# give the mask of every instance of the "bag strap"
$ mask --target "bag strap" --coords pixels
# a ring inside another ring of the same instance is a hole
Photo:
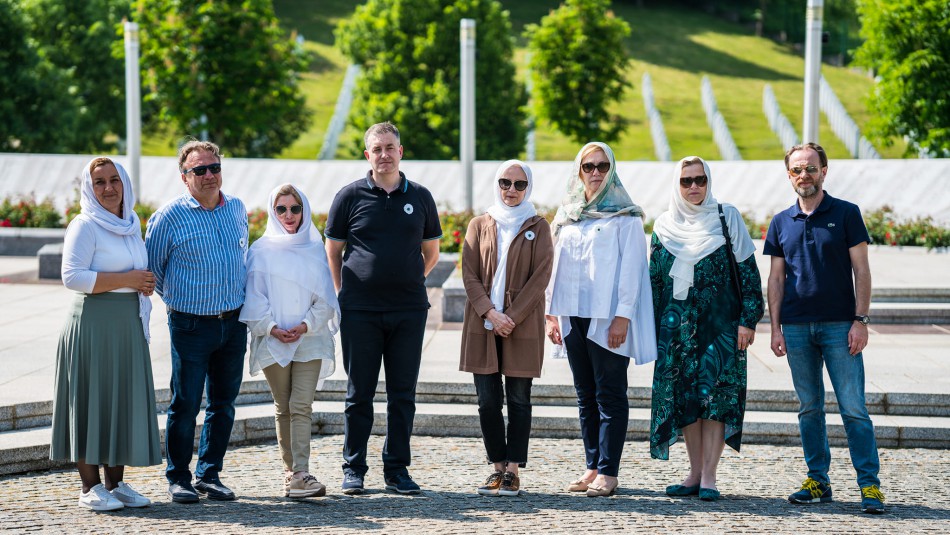
[[[739,302],[742,303],[737,264],[728,228],[721,203],[717,205],[721,224],[721,228],[726,244],[732,279],[736,292],[739,297]]]

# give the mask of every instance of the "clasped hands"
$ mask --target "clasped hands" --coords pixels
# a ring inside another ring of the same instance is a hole
[[[292,343],[298,341],[303,334],[307,332],[307,326],[304,322],[292,328],[287,330],[274,326],[269,333],[283,343]]]
[[[155,278],[153,273],[146,269],[144,270],[132,270],[128,272],[132,279],[133,284],[129,285],[142,294],[147,297],[153,294],[155,287]]]
[[[493,331],[495,334],[504,338],[508,337],[516,326],[515,322],[507,315],[494,309],[491,309],[486,313],[485,318],[493,325]]]

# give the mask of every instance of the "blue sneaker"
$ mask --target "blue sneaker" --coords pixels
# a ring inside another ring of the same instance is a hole
[[[833,501],[831,485],[822,483],[808,477],[802,484],[801,490],[792,494],[788,498],[789,502],[799,504],[822,503]]]
[[[356,495],[364,493],[364,475],[351,471],[344,471],[344,477],[342,485],[342,493],[348,495]]]
[[[885,508],[884,504],[885,498],[877,485],[872,485],[861,488],[862,500],[862,511],[871,514],[882,514],[885,512]]]
[[[401,494],[418,494],[422,491],[420,488],[407,473],[401,473],[385,477],[385,488]]]

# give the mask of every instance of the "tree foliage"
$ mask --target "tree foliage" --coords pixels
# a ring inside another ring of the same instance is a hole
[[[950,156],[950,7],[945,0],[867,0],[859,2],[858,7],[862,22],[862,35],[866,42],[858,49],[856,61],[875,70],[878,82],[868,102],[874,115],[870,122],[869,135],[885,145],[892,143],[892,136],[905,136],[911,141],[907,150],[912,151],[915,146],[940,156]]]
[[[113,149],[115,136],[125,137],[125,68],[122,58],[113,56],[113,48],[121,49],[123,37],[119,32],[121,21],[129,16],[130,0],[24,0],[22,4],[28,16],[29,30],[44,58],[57,68],[67,84],[69,97],[73,100],[69,109],[56,110],[72,118],[72,125],[59,131],[59,145],[67,151],[90,153]]]
[[[73,150],[70,140],[78,127],[78,103],[73,93],[68,74],[59,69],[45,57],[39,43],[30,37],[28,17],[21,2],[14,0],[0,0],[0,70],[3,74],[0,78],[0,151],[39,152],[67,152]]]
[[[362,132],[372,124],[387,120],[394,122],[400,129],[405,145],[405,157],[418,159],[452,159],[458,157],[460,122],[460,54],[459,23],[462,18],[476,19],[476,154],[479,159],[505,159],[517,156],[523,149],[526,130],[524,122],[526,97],[523,85],[516,80],[510,20],[499,1],[491,0],[369,0],[348,20],[341,23],[336,32],[337,44],[351,61],[362,66],[362,74],[357,84],[349,120],[356,132],[349,142],[355,152],[362,152]]]
[[[134,18],[140,25],[141,55],[145,101],[157,110],[157,120],[171,122],[184,134],[199,137],[202,130],[225,151],[236,156],[267,157],[277,154],[296,139],[307,127],[310,117],[297,81],[297,74],[307,67],[306,54],[280,28],[270,0],[180,2],[176,0],[136,0]]]
[[[529,25],[526,30],[531,56],[531,67],[535,91],[535,107],[537,115],[548,120],[561,132],[579,143],[596,140],[614,142],[624,130],[626,124],[620,115],[610,113],[611,106],[622,98],[624,91],[630,86],[625,71],[629,60],[623,41],[630,33],[630,27],[611,13],[609,0],[567,0],[564,4],[544,17],[539,25]]]

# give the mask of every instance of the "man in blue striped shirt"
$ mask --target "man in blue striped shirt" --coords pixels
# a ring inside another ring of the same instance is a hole
[[[245,259],[248,243],[247,213],[243,202],[221,192],[221,160],[219,148],[214,143],[192,140],[179,149],[179,167],[187,192],[172,200],[155,212],[148,221],[145,241],[151,269],[155,275],[156,287],[167,307],[171,346],[172,373],[170,383],[171,401],[167,414],[166,437],[167,476],[171,500],[180,503],[198,503],[198,491],[215,500],[233,500],[236,496],[219,479],[234,420],[234,401],[240,389],[247,338],[245,325],[237,320],[244,301],[246,276]],[[196,420],[206,383],[208,398],[193,486],[189,466],[192,457]]]

